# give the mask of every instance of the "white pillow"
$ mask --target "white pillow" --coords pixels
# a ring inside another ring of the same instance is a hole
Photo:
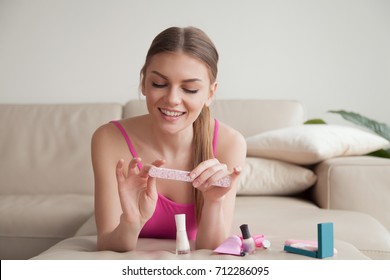
[[[285,162],[274,160],[250,157],[247,157],[238,186],[237,193],[239,195],[288,195],[301,192],[312,186],[316,182],[317,178],[313,171],[303,167]]]
[[[341,156],[362,155],[381,149],[388,145],[389,141],[379,136],[353,127],[323,124],[317,124],[313,125],[302,125],[280,129],[264,132],[254,136],[247,138],[248,156],[255,156],[281,160],[293,163],[306,165],[307,164],[314,164],[329,158]]]

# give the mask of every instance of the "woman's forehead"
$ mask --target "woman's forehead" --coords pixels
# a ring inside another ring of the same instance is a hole
[[[191,55],[181,52],[165,52],[157,54],[152,57],[148,66],[147,65],[146,74],[154,73],[154,74],[158,73],[162,78],[171,79],[191,80],[210,81],[209,74],[209,70],[205,63]]]

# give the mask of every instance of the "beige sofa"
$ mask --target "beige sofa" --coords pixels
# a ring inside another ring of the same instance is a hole
[[[243,259],[237,256],[216,254],[209,250],[194,250],[188,255],[175,256],[175,240],[140,239],[136,251],[124,253],[105,251],[96,253],[96,232],[93,213],[93,177],[90,160],[90,139],[93,132],[98,126],[111,120],[141,114],[146,111],[143,100],[132,100],[125,105],[113,104],[0,105],[0,259],[225,259]],[[312,183],[310,187],[301,186],[301,191],[286,191],[266,185],[262,179],[269,175],[265,173],[258,178],[254,174],[263,170],[252,163],[258,160],[248,157],[248,166],[244,167],[243,177],[240,183],[232,234],[240,234],[239,225],[245,223],[249,225],[252,234],[264,234],[272,244],[269,249],[258,249],[256,254],[244,256],[248,259],[307,259],[309,257],[283,252],[283,244],[286,239],[317,239],[316,225],[322,222],[334,222],[335,247],[339,252],[331,259],[390,259],[390,160],[361,156],[331,158],[313,166],[295,166],[308,177],[304,180]],[[301,124],[305,119],[305,113],[300,102],[276,100],[216,100],[211,111],[215,117],[239,130],[246,137],[263,132]],[[256,185],[258,180],[259,190],[252,192],[248,185]]]

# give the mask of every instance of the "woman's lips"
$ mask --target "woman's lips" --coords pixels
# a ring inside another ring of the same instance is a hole
[[[177,110],[172,110],[161,108],[159,108],[159,111],[165,116],[172,118],[177,118],[185,114],[185,112],[175,111]]]

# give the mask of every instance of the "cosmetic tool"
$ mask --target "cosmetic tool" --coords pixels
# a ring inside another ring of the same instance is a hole
[[[333,223],[321,223],[317,225],[317,241],[309,240],[285,240],[284,250],[288,252],[307,256],[320,259],[334,256],[337,251],[334,247],[334,234]]]
[[[189,176],[190,172],[189,171],[185,171],[173,169],[164,168],[152,166],[149,171],[149,176],[157,178],[165,179],[182,181],[187,182],[191,182],[194,180]],[[229,187],[231,183],[231,180],[229,176],[227,176],[223,178],[214,183],[213,185],[221,187]]]

